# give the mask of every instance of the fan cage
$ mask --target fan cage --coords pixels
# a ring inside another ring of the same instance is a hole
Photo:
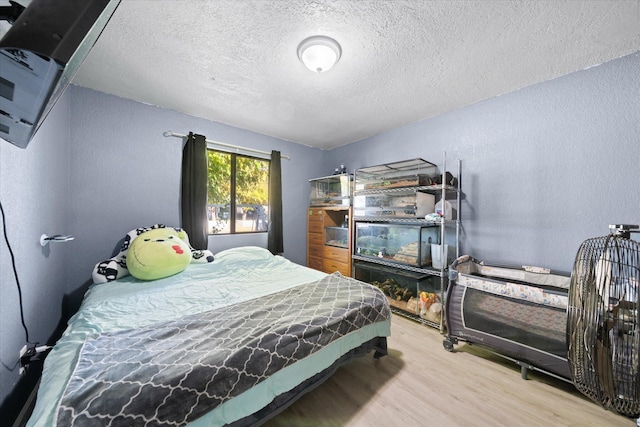
[[[640,344],[639,290],[640,284],[640,249],[638,243],[624,236],[612,235],[590,239],[583,242],[577,253],[572,274],[568,303],[567,330],[568,361],[574,384],[579,391],[604,407],[631,417],[638,417],[640,413],[640,371],[639,366]]]

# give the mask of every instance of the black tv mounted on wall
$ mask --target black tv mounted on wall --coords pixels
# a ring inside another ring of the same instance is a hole
[[[32,0],[26,8],[14,1],[10,2],[11,6],[0,7],[0,18],[13,24],[0,41],[0,138],[25,149],[51,109],[66,88],[100,35],[119,4],[121,0]]]

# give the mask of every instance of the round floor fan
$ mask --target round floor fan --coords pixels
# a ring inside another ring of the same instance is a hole
[[[640,413],[640,298],[640,244],[630,238],[630,234],[638,229],[638,225],[609,225],[611,233],[607,236],[590,239],[583,242],[577,253],[573,269],[569,294],[567,324],[568,361],[576,388],[591,399],[605,407],[630,417],[638,417]]]

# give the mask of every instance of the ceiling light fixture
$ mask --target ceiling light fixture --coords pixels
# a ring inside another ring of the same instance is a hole
[[[302,41],[299,45],[297,51],[299,58],[304,65],[312,71],[320,73],[329,70],[337,63],[341,56],[341,47],[334,39],[324,36],[312,36]]]

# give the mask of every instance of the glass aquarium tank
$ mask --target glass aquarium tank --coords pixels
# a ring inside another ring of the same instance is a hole
[[[400,191],[370,194],[356,194],[354,197],[354,216],[398,218],[423,218],[428,214],[435,212],[435,195],[427,193],[415,191],[409,189],[404,191]]]
[[[431,262],[431,244],[439,243],[439,228],[427,225],[394,224],[382,223],[355,222],[355,253],[361,256],[419,267],[428,266]]]
[[[353,176],[349,174],[338,174],[309,180],[310,184],[310,206],[351,206],[351,189],[353,181]]]
[[[338,227],[328,226],[324,227],[325,235],[325,239],[324,243],[325,245],[343,248],[349,248],[349,228],[345,227]]]
[[[354,262],[354,278],[372,284],[381,290],[389,300],[392,307],[417,315],[426,320],[439,323],[442,309],[441,298],[442,285],[439,277],[392,267],[379,265],[366,262]],[[437,305],[432,307],[432,303],[440,303]]]
[[[379,190],[388,190],[420,186],[428,186],[433,185],[440,174],[438,167],[434,164],[419,158],[409,160],[356,169],[356,191]]]

